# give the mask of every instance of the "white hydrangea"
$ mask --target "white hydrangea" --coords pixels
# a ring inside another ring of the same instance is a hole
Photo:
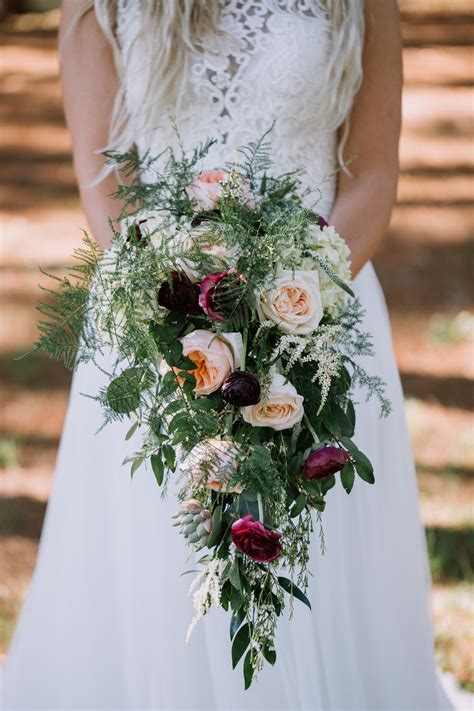
[[[350,250],[344,239],[340,236],[332,225],[321,228],[313,224],[309,229],[306,241],[307,246],[325,260],[341,280],[349,285],[351,281],[351,273]],[[332,316],[337,318],[344,304],[345,293],[326,273],[322,268],[318,266],[320,277],[320,288],[323,308]],[[314,268],[315,261],[309,257],[304,260],[303,268]]]

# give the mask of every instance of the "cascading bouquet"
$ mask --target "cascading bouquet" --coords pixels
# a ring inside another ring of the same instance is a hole
[[[105,422],[132,417],[128,438],[138,430],[142,433],[140,450],[128,458],[132,475],[144,463],[149,463],[159,485],[165,488],[172,477],[178,489],[179,509],[174,522],[193,552],[202,551],[198,564],[203,567],[191,587],[196,612],[189,631],[215,605],[230,611],[231,656],[234,668],[242,658],[246,689],[265,661],[275,664],[274,632],[287,600],[298,599],[307,605],[309,547],[315,523],[324,549],[321,519],[326,495],[338,479],[349,494],[356,474],[368,484],[374,481],[372,464],[352,441],[355,425],[354,386],[361,385],[380,398],[382,416],[391,408],[384,394],[384,383],[361,367],[358,357],[371,354],[370,337],[359,329],[363,313],[350,288],[349,250],[342,237],[320,216],[308,190],[303,190],[300,170],[273,177],[270,145],[265,136],[241,149],[225,169],[199,172],[199,165],[215,141],[209,140],[189,154],[168,149],[158,156],[138,158],[136,152],[106,154],[108,159],[134,178],[115,193],[124,205],[120,220],[112,224],[113,246],[103,254],[89,237],[71,276],[61,279],[53,300],[40,306],[43,317],[36,349],[63,360],[69,367],[93,359],[104,369],[103,352],[112,362],[107,386],[94,396],[104,409]]]

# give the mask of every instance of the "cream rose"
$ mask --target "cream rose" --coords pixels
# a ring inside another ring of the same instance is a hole
[[[243,346],[241,333],[228,333],[218,336],[210,331],[198,329],[180,339],[183,346],[183,354],[195,363],[197,367],[190,372],[196,379],[196,385],[194,391],[196,395],[208,395],[218,390],[230,372],[240,367]],[[162,374],[170,369],[163,360],[159,370]]]
[[[323,317],[323,311],[319,283],[318,271],[299,271],[279,270],[271,287],[261,295],[257,303],[257,308],[261,321],[268,320],[275,322],[284,330],[298,334],[309,334],[315,330]]]
[[[304,414],[303,402],[304,398],[298,394],[295,387],[282,375],[277,373],[273,377],[265,398],[255,405],[240,408],[244,420],[253,426],[270,427],[276,430],[282,430],[291,428],[301,420]]]
[[[238,449],[232,441],[213,438],[203,441],[194,447],[181,464],[181,470],[190,476],[195,485],[208,488],[217,491],[223,491],[235,493],[240,493],[243,489],[238,484],[229,489],[229,482],[237,470],[237,461]]]

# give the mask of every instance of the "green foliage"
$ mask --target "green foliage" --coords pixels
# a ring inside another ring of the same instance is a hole
[[[56,282],[57,286],[55,290],[41,286],[42,291],[49,296],[47,301],[41,302],[37,308],[41,315],[38,325],[39,335],[31,352],[37,351],[57,360],[62,360],[68,369],[72,369],[78,361],[90,359],[96,351],[97,341],[93,328],[88,327],[87,317],[89,294],[92,282],[101,253],[96,243],[84,232],[84,247],[76,250],[74,256],[78,263],[71,266],[67,276],[61,278],[43,271],[41,272]]]

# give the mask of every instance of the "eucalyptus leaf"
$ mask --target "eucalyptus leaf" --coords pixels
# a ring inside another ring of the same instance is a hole
[[[279,585],[288,593],[302,602],[306,605],[311,609],[311,605],[309,600],[307,597],[292,581],[285,577],[279,576],[278,581]]]
[[[275,664],[277,655],[275,649],[271,648],[268,644],[265,644],[263,648],[263,653],[264,657],[268,663],[269,662],[272,666]]]
[[[341,470],[340,474],[341,482],[345,491],[349,494],[353,488],[355,473],[353,464],[349,461],[347,461]]]
[[[251,634],[249,624],[245,623],[238,631],[235,636],[232,645],[231,653],[232,659],[232,667],[235,668],[249,646],[251,639]]]
[[[241,583],[239,571],[239,564],[238,559],[239,558],[235,557],[229,572],[228,576],[230,581],[234,588],[240,591],[241,589]]]
[[[233,640],[237,632],[244,620],[245,616],[245,612],[243,608],[240,608],[240,610],[231,616],[230,627],[230,639]]]
[[[160,454],[155,454],[150,457],[151,466],[157,482],[160,487],[163,483],[164,477],[164,465]]]
[[[307,498],[305,494],[301,493],[297,498],[293,506],[290,511],[290,515],[293,519],[300,514],[305,508],[307,502]]]
[[[133,435],[139,426],[141,422],[137,421],[131,426],[127,433],[125,437],[125,440],[128,441]]]
[[[253,662],[254,658],[253,651],[251,648],[247,653],[244,662],[243,670],[244,678],[244,687],[246,691],[251,685],[255,671],[255,667]]]

